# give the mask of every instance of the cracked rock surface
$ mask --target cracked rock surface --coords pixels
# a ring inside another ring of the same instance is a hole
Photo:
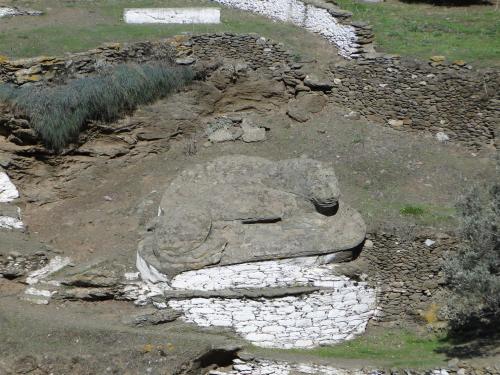
[[[182,272],[214,265],[224,265],[316,255],[331,255],[323,258],[325,263],[351,260],[355,255],[356,247],[363,242],[366,231],[364,221],[357,212],[340,200],[340,193],[334,171],[330,166],[317,161],[303,158],[278,161],[272,161],[257,157],[239,156],[225,156],[184,171],[172,181],[165,191],[160,205],[159,216],[151,226],[148,234],[139,246],[139,255],[152,267],[171,278]]]

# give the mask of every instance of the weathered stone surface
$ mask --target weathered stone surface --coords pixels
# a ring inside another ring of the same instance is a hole
[[[126,325],[127,324],[140,327],[146,326],[157,325],[166,323],[171,322],[175,320],[182,315],[181,313],[172,309],[165,309],[159,310],[155,308],[144,308],[139,313],[132,315],[134,316],[124,318],[123,321]]]
[[[299,122],[305,122],[309,120],[314,113],[319,113],[324,108],[327,103],[327,100],[325,96],[321,94],[311,93],[301,93],[297,98],[290,101],[288,107],[287,114],[293,119]]]
[[[312,75],[307,75],[304,80],[304,85],[314,90],[327,91],[332,89],[334,85],[332,82],[325,80],[321,80],[317,77],[316,76],[311,74]]]
[[[247,143],[256,142],[258,142],[266,140],[266,131],[264,128],[252,127],[247,127],[243,129],[243,131],[242,140]]]
[[[147,236],[139,245],[139,254],[150,266],[171,277],[181,272],[217,264],[221,265],[323,254],[344,253],[341,258],[347,260],[353,258],[353,249],[361,243],[365,236],[365,224],[359,214],[339,199],[340,194],[333,168],[311,159],[293,159],[276,162],[257,157],[239,156],[220,157],[212,162],[196,166],[181,173],[167,188],[160,204],[160,215],[152,226]]]

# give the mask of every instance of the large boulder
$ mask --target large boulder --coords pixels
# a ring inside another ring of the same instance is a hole
[[[140,263],[166,276],[165,281],[182,272],[214,265],[225,265],[249,262],[317,255],[326,255],[323,259],[329,262],[347,261],[353,258],[357,248],[365,238],[365,225],[360,215],[340,199],[340,192],[333,168],[321,162],[304,158],[279,161],[272,161],[257,157],[241,156],[226,156],[184,171],[167,187],[160,204],[159,216],[154,220],[145,239],[140,243],[138,253]]]

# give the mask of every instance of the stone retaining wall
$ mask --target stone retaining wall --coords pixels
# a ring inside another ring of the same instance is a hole
[[[308,257],[214,267],[184,272],[174,277],[170,283],[162,282],[151,284],[138,293],[147,299],[134,297],[139,303],[147,303],[150,297],[163,295],[168,300],[156,305],[161,308],[169,307],[182,312],[184,320],[206,327],[225,327],[233,330],[256,345],[281,348],[306,347],[341,342],[363,332],[368,322],[384,326],[405,325],[409,322],[423,322],[434,323],[440,320],[439,310],[443,306],[446,293],[442,262],[449,252],[453,254],[459,243],[457,238],[444,233],[429,232],[416,234],[411,239],[388,233],[368,233],[364,249],[356,261],[347,263],[320,265],[318,257]],[[247,291],[273,290],[280,287],[280,293],[275,297],[262,296]],[[321,288],[319,290],[305,290],[295,293],[299,287]],[[236,297],[237,291],[243,291],[242,296]]]
[[[248,34],[219,33],[215,34],[193,35],[189,40],[182,44],[180,48],[192,48],[192,52],[194,56],[202,61],[216,59],[224,59],[237,60],[243,62],[253,69],[263,68],[268,68],[278,63],[291,64],[291,53],[286,49],[284,45],[259,36],[255,34]]]
[[[368,235],[367,245],[361,254],[360,258],[365,266],[361,268],[367,275],[367,279],[371,286],[377,289],[378,312],[375,319],[381,323],[401,323],[407,321],[421,320],[424,312],[429,310],[434,303],[438,307],[442,306],[443,302],[440,298],[444,287],[444,276],[442,270],[442,262],[447,253],[456,250],[458,243],[458,239],[443,233],[431,233],[418,235],[413,239],[402,239],[393,234],[380,233]]]
[[[154,60],[161,60],[173,63],[176,54],[174,40],[171,41],[140,42],[127,44],[109,43],[85,52],[68,54],[62,57],[51,57],[43,56],[34,58],[14,60],[9,60],[5,57],[0,56],[0,83],[5,82],[14,83],[20,85],[28,83],[59,81],[72,77],[89,75],[97,72],[111,65],[127,62],[135,62],[139,63]]]
[[[288,348],[305,348],[342,342],[364,332],[368,322],[375,312],[376,302],[376,291],[364,282],[353,281],[337,272],[334,264],[320,265],[321,256],[248,263],[218,267],[211,267],[193,271],[184,272],[174,277],[170,283],[156,283],[155,287],[163,289],[171,298],[167,302],[169,307],[181,311],[184,320],[206,327],[228,327],[256,345],[265,347]],[[280,288],[282,297],[272,298],[257,297],[235,298],[230,296],[236,291],[266,290],[272,288]],[[204,298],[196,298],[185,297],[181,292],[190,291],[215,291],[221,291],[221,295],[229,291],[228,297]],[[292,294],[296,288],[302,286],[318,287],[322,290]],[[139,267],[143,280],[150,280],[150,273]]]
[[[324,90],[337,102],[375,121],[406,131],[426,131],[434,135],[444,133],[444,139],[461,142],[475,149],[496,144],[498,130],[500,77],[497,71],[471,71],[457,65],[445,65],[431,66],[426,63],[413,60],[384,59],[380,57],[370,60],[364,59],[331,66],[330,81],[322,86],[312,87],[312,90]],[[87,52],[71,54],[61,58],[49,57],[11,61],[0,58],[0,81],[20,84],[62,80],[69,76],[89,75],[107,66],[125,61],[136,62],[155,60],[184,63],[225,59],[243,62],[253,69],[266,68],[278,65],[294,66],[291,55],[283,45],[255,35],[238,35],[230,33],[218,33],[173,38],[161,41],[126,44],[109,44]],[[275,69],[276,79],[281,79],[292,92],[303,90],[307,71],[287,68],[280,76]]]
[[[331,65],[332,81],[336,83],[330,95],[338,102],[372,119],[406,131],[428,131],[434,134],[442,131],[453,141],[459,141],[478,149],[485,144],[494,144],[498,134],[498,121],[500,106],[500,77],[497,71],[492,70],[480,72],[471,71],[455,65],[433,67],[426,63],[413,60],[377,59],[363,64]]]
[[[277,63],[290,63],[291,55],[282,44],[271,41],[254,34],[249,35],[245,34],[241,35],[230,33],[217,33],[188,36],[180,36],[164,40],[129,43],[109,43],[85,52],[69,54],[62,57],[49,57],[43,56],[29,59],[9,60],[5,57],[0,56],[0,83],[7,82],[20,85],[30,83],[59,81],[72,77],[91,75],[109,66],[127,62],[136,63],[157,60],[173,64],[178,56],[177,62],[181,64],[195,62],[186,58],[193,54],[201,61],[224,58],[244,61],[253,69],[264,67],[269,67]]]

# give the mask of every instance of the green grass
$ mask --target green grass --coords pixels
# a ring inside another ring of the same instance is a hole
[[[427,59],[434,55],[444,55],[448,61],[461,60],[479,65],[498,65],[500,61],[500,10],[496,11],[493,6],[448,7],[417,3],[404,3],[392,0],[376,4],[367,4],[359,3],[354,0],[336,0],[341,8],[351,11],[355,20],[365,20],[374,26],[377,48],[390,53]]]
[[[272,350],[273,352],[285,354],[289,353],[296,356],[317,357],[327,360],[339,360],[340,364],[344,360],[363,360],[379,366],[402,368],[432,368],[446,363],[446,357],[441,351],[450,346],[442,339],[433,335],[422,335],[405,330],[387,329],[383,330],[379,329],[375,334],[368,334],[342,344],[311,349]],[[263,349],[252,348],[251,351],[258,351]]]
[[[425,212],[424,208],[423,208],[419,206],[407,205],[400,209],[400,213],[404,215],[408,215],[417,216],[423,215]]]
[[[15,87],[5,84],[0,86],[0,100],[7,103],[29,118],[30,124],[47,147],[59,152],[69,143],[76,140],[80,132],[89,121],[93,120],[109,122],[114,120],[128,111],[135,109],[137,105],[149,103],[165,96],[193,79],[193,71],[188,68],[176,68],[157,63],[138,65],[118,65],[108,72],[93,76],[73,80],[63,85],[52,87]]]
[[[241,33],[256,33],[285,43],[289,46],[308,49],[311,43],[304,43],[304,30],[290,24],[273,22],[261,16],[224,7],[222,14],[222,23],[218,25],[127,25],[122,20],[123,9],[127,7],[170,6],[204,6],[221,7],[217,4],[206,0],[138,0],[134,1],[122,0],[97,0],[90,2],[54,2],[54,0],[40,0],[38,1],[24,1],[23,4],[38,9],[50,8],[45,15],[40,17],[9,19],[3,26],[0,22],[0,54],[12,58],[32,57],[42,55],[60,55],[66,52],[75,52],[88,50],[106,42],[128,42],[161,39],[184,33],[230,32]],[[57,17],[58,13],[66,16]]]
[[[310,57],[318,53],[317,48],[304,30],[287,23],[277,22],[250,13],[222,7],[222,23],[218,25],[125,25],[122,20],[123,9],[127,7],[221,6],[207,0],[95,0],[91,2],[55,0],[29,0],[11,1],[14,4],[44,10],[47,14],[40,17],[19,17],[0,22],[0,54],[11,58],[30,57],[41,55],[59,55],[65,52],[84,51],[105,42],[117,42],[160,39],[186,32],[197,33],[227,31],[241,33],[255,32],[278,41]],[[391,0],[377,4],[365,4],[350,0],[337,0],[342,8],[352,11],[356,20],[366,20],[374,26],[378,48],[383,51],[426,59],[434,55],[445,55],[449,61],[462,60],[479,65],[498,65],[500,60],[500,14],[491,6],[447,7],[416,3],[412,4]]]

